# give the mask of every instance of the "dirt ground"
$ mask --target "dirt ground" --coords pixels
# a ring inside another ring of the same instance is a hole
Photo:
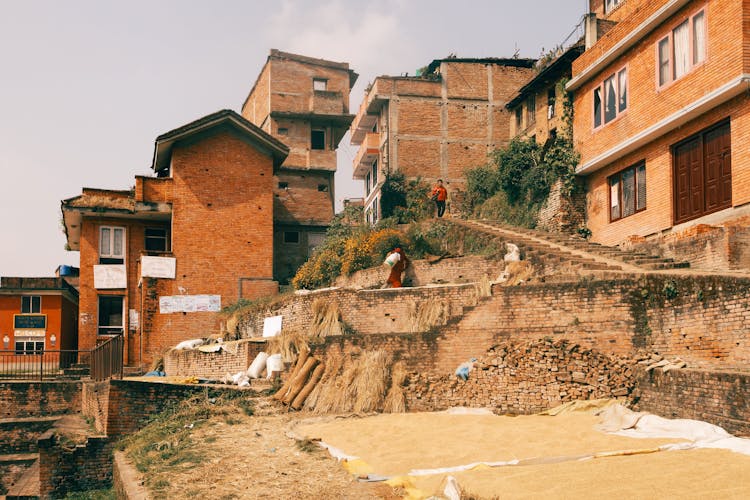
[[[423,498],[442,493],[448,474],[456,479],[466,498],[577,498],[584,497],[635,498],[750,498],[750,457],[723,450],[663,451],[652,453],[581,460],[575,458],[585,454],[627,450],[651,450],[662,444],[678,441],[671,439],[637,439],[605,434],[593,429],[598,420],[593,414],[579,412],[554,416],[453,415],[441,413],[396,414],[367,416],[319,417],[304,413],[288,413],[271,399],[257,399],[254,416],[235,414],[214,417],[189,432],[202,458],[194,464],[178,464],[150,477],[153,498],[317,498],[326,499]],[[526,464],[491,468],[484,466],[465,471],[426,475],[407,475],[412,470],[462,465],[480,461],[500,461],[521,460]],[[347,463],[337,461],[316,444],[316,438],[362,460]],[[358,474],[376,474],[394,478],[391,482],[360,482],[346,468]]]

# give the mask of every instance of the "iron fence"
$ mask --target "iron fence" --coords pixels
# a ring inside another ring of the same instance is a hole
[[[19,354],[14,351],[0,353],[0,379],[31,380],[50,380],[66,376],[65,370],[78,363],[80,354],[88,351],[66,350],[40,350],[38,351],[25,351]]]
[[[112,335],[107,339],[100,343],[90,352],[91,374],[91,378],[96,381],[105,380],[111,378],[122,378],[123,374],[123,357],[124,339],[122,335]]]

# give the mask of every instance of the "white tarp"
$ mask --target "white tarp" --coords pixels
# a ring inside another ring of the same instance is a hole
[[[282,326],[282,316],[274,316],[272,317],[268,317],[264,319],[263,337],[272,337],[277,335],[281,332]]]
[[[174,279],[176,271],[176,259],[171,257],[141,256],[141,277],[164,278],[169,278]]]
[[[127,285],[127,274],[125,265],[118,265],[108,264],[106,265],[94,265],[94,287],[97,289],[124,289]]]
[[[217,312],[221,310],[221,295],[179,295],[177,296],[163,296],[159,298],[160,313],[164,314],[180,312]]]

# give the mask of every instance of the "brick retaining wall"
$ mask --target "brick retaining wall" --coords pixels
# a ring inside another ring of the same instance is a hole
[[[107,437],[87,437],[85,445],[71,446],[63,443],[53,428],[38,439],[39,457],[39,481],[41,498],[63,498],[69,492],[92,490],[109,488],[112,483],[112,453],[113,445]]]
[[[81,382],[77,381],[55,382],[49,382],[0,382],[0,418],[18,418],[40,416],[59,415],[81,412]]]
[[[171,350],[164,354],[164,370],[168,376],[193,376],[202,378],[217,379],[223,377],[226,373],[232,374],[246,370],[255,358],[265,347],[265,341],[243,339],[237,342],[237,353],[232,353],[223,349],[217,352],[203,352],[199,350]]]

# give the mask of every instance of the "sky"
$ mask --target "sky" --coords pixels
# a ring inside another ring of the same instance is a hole
[[[130,189],[136,175],[148,175],[156,136],[220,109],[239,110],[272,48],[347,63],[360,75],[351,95],[350,110],[355,114],[367,84],[379,75],[414,74],[416,69],[452,53],[460,57],[536,57],[562,43],[575,30],[586,10],[587,0],[485,0],[454,2],[439,0],[320,0],[258,0],[166,1],[0,0],[0,276],[52,276],[58,264],[78,265],[79,253],[64,251],[65,237],[61,227],[60,201],[81,194],[81,188]],[[352,181],[352,161],[356,152],[347,135],[340,145],[336,181],[337,210],[344,198],[363,197],[363,183]]]

